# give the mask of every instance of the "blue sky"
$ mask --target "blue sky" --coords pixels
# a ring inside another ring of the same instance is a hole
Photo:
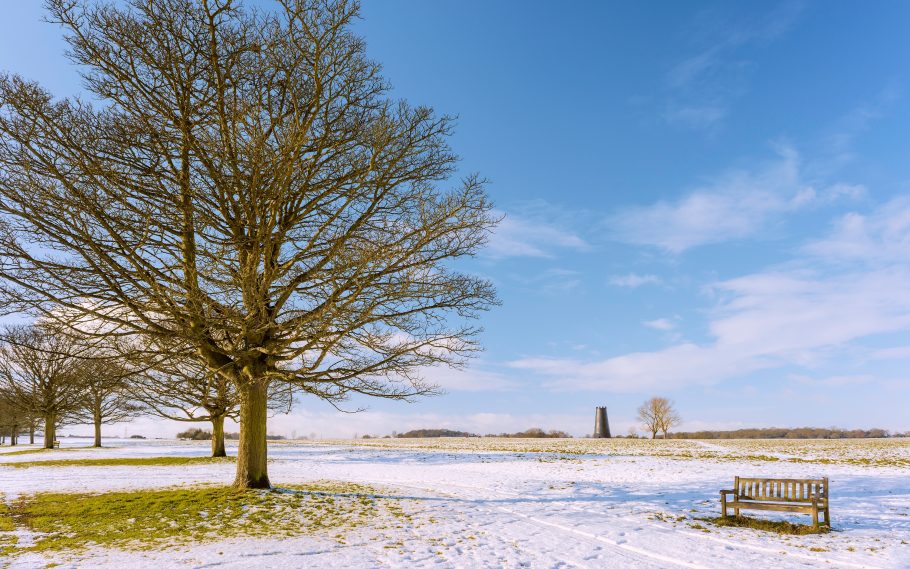
[[[414,1],[367,2],[356,30],[366,38],[370,56],[381,62],[397,96],[460,117],[453,142],[464,173],[479,172],[491,180],[489,192],[505,218],[485,254],[462,266],[495,280],[504,304],[485,317],[484,352],[465,373],[430,369],[426,375],[444,385],[449,394],[415,403],[373,402],[369,411],[344,417],[318,401],[304,401],[293,415],[271,420],[274,432],[339,436],[438,426],[490,433],[538,426],[585,434],[592,428],[594,406],[608,405],[613,431],[624,434],[633,423],[636,405],[653,394],[675,399],[686,429],[813,425],[909,430],[910,294],[910,37],[906,33],[910,4],[843,2],[577,2],[557,7],[551,2]],[[4,4],[0,28],[0,68],[37,79],[59,95],[79,92],[79,80],[64,56],[58,29],[41,22],[38,2]],[[172,433],[180,427],[141,421],[128,429]]]

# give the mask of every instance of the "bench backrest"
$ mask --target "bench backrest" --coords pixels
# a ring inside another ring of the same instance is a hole
[[[814,497],[827,500],[829,487],[828,478],[814,479],[786,479],[746,478],[736,477],[734,484],[735,493],[740,498],[751,500],[787,502],[808,502]]]

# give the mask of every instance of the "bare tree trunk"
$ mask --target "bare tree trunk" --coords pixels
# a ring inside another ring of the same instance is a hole
[[[51,413],[45,416],[44,446],[45,449],[53,449],[56,436],[56,414]]]
[[[236,475],[234,486],[238,488],[251,489],[269,489],[270,485],[267,472],[267,385],[261,379],[246,382],[241,388],[240,419],[240,435],[238,449]]]
[[[16,446],[18,442],[17,438],[18,436],[18,425],[14,424],[13,424],[11,428],[11,434],[10,436],[11,446]]]
[[[29,428],[29,441],[32,446],[35,442],[35,427],[34,420],[31,421]]]
[[[212,457],[226,457],[225,441],[224,434],[224,415],[221,416],[213,417],[211,421],[212,423],[212,437],[211,441],[212,451]]]
[[[97,448],[101,448],[101,427],[102,419],[99,413],[94,413],[94,442],[93,446]]]

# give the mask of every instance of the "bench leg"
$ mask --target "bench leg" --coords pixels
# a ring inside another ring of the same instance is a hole
[[[817,530],[819,529],[819,512],[817,504],[813,504],[812,516],[813,522],[813,528]]]
[[[722,492],[721,493],[720,495],[721,499],[722,517],[725,518],[727,517],[727,507],[726,494]]]

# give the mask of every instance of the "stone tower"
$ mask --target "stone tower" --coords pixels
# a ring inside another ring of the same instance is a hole
[[[611,438],[607,414],[607,407],[597,407],[595,415],[595,428],[593,438]]]

